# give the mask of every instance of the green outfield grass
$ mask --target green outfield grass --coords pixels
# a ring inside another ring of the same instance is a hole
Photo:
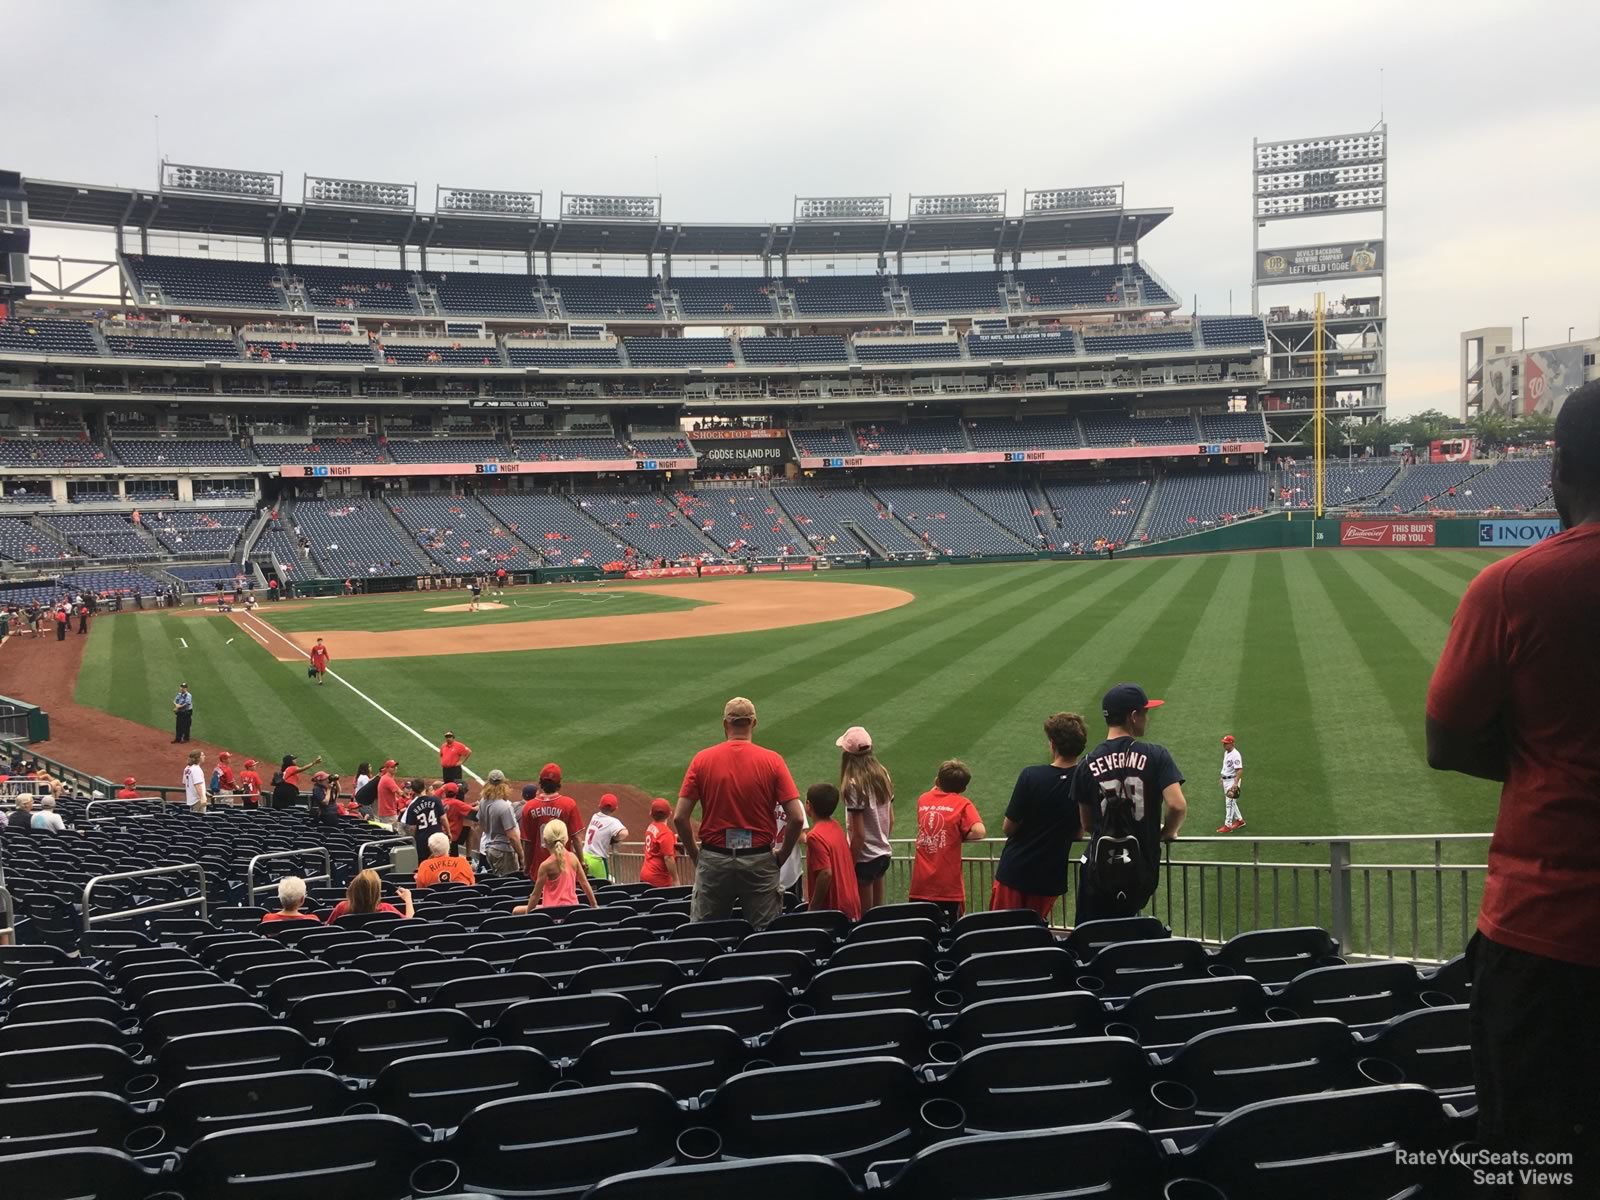
[[[678,611],[702,606],[698,601],[616,587],[587,590],[518,587],[497,598],[486,591],[482,601],[507,605],[500,609],[486,608],[477,613],[428,611],[436,608],[464,606],[470,602],[470,593],[464,590],[370,597],[323,599],[260,607],[256,613],[286,632],[319,633],[334,629],[377,632],[483,624]]]
[[[1422,729],[1425,687],[1463,587],[1495,555],[1466,549],[1279,552],[1083,563],[1035,563],[834,573],[809,580],[892,585],[915,593],[914,603],[875,616],[760,633],[580,649],[334,663],[339,673],[401,720],[433,738],[450,725],[476,752],[471,766],[526,779],[553,758],[575,779],[635,783],[656,794],[673,795],[691,753],[719,736],[720,704],[733,693],[753,697],[760,713],[759,739],[787,755],[800,786],[837,776],[836,736],[851,723],[866,725],[897,782],[901,828],[942,758],[962,756],[975,773],[971,794],[996,831],[1017,769],[1044,756],[1041,718],[1058,708],[1083,712],[1097,735],[1099,697],[1111,682],[1133,679],[1169,702],[1152,720],[1151,737],[1170,746],[1189,779],[1192,833],[1209,832],[1222,817],[1217,780],[1222,733],[1235,733],[1246,762],[1245,812],[1253,833],[1308,835],[1488,830],[1495,808],[1495,786],[1431,772],[1425,765]],[[344,686],[312,687],[302,665],[282,663],[226,619],[143,614],[95,623],[77,690],[77,700],[165,730],[177,681],[187,678],[196,696],[195,735],[262,757],[319,753],[341,769],[390,756],[424,773],[437,760],[417,740]],[[403,616],[420,625],[419,609],[456,599],[449,593],[400,601],[336,600],[270,616],[287,629],[395,628]],[[560,594],[524,588],[519,601]]]

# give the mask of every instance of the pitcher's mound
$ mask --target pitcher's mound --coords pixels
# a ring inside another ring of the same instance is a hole
[[[467,612],[471,611],[471,605],[467,603],[456,604],[427,608],[425,612],[436,613],[448,613]],[[509,607],[502,603],[487,601],[482,601],[478,606],[479,610],[499,610]]]

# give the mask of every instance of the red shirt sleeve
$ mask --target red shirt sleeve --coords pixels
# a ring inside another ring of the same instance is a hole
[[[780,808],[789,801],[798,799],[799,793],[787,764],[781,756],[775,753],[772,755],[773,769],[774,804]]]
[[[979,815],[973,804],[967,799],[958,817],[958,825],[963,839],[980,821]]]
[[[1509,657],[1504,591],[1504,571],[1491,569],[1479,575],[1468,588],[1455,615],[1442,656],[1432,678],[1427,698],[1426,715],[1445,726],[1458,731],[1474,731],[1486,727],[1500,715],[1500,707],[1507,693]]]

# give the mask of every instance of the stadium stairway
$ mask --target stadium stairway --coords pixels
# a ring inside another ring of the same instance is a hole
[[[1041,484],[1037,479],[1026,485],[1025,492],[1039,515],[1038,520],[1042,530],[1051,544],[1060,548],[1062,529],[1054,514],[1053,506],[1046,495]]]
[[[1019,553],[1031,553],[1039,549],[1036,540],[1025,541],[1022,532],[1012,529],[967,496],[958,486],[951,484],[948,489],[955,500],[967,507],[1004,537],[1017,543]]]
[[[1163,486],[1165,476],[1157,475],[1150,487],[1146,489],[1144,502],[1129,536],[1129,544],[1137,544],[1143,539],[1157,509],[1156,499]]]
[[[255,520],[242,532],[239,547],[239,561],[249,564],[257,540],[269,522],[271,509],[264,504],[257,512]],[[261,574],[258,566],[255,574]]]

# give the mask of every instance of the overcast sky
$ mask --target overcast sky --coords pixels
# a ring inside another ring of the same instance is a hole
[[[159,151],[176,162],[284,171],[294,201],[304,173],[417,183],[426,208],[437,184],[544,190],[550,211],[560,190],[663,194],[667,220],[786,221],[795,195],[892,194],[903,217],[908,193],[1008,190],[1015,215],[1023,189],[1126,181],[1129,205],[1173,207],[1175,215],[1143,244],[1142,254],[1185,298],[1211,313],[1249,309],[1251,141],[1367,130],[1383,115],[1390,126],[1390,401],[1393,412],[1455,407],[1458,332],[1528,318],[1529,346],[1598,332],[1600,306],[1600,95],[1590,82],[1600,6],[1585,0],[1556,3],[1137,3],[812,0],[805,4],[687,0],[546,3],[191,3],[172,0],[27,4],[12,0],[2,7],[14,104],[0,143],[0,165],[40,178],[154,187]],[[1376,231],[1344,220],[1268,227],[1276,245]],[[35,253],[79,253],[85,243],[40,230]],[[1298,298],[1286,288],[1263,292],[1264,304]]]

